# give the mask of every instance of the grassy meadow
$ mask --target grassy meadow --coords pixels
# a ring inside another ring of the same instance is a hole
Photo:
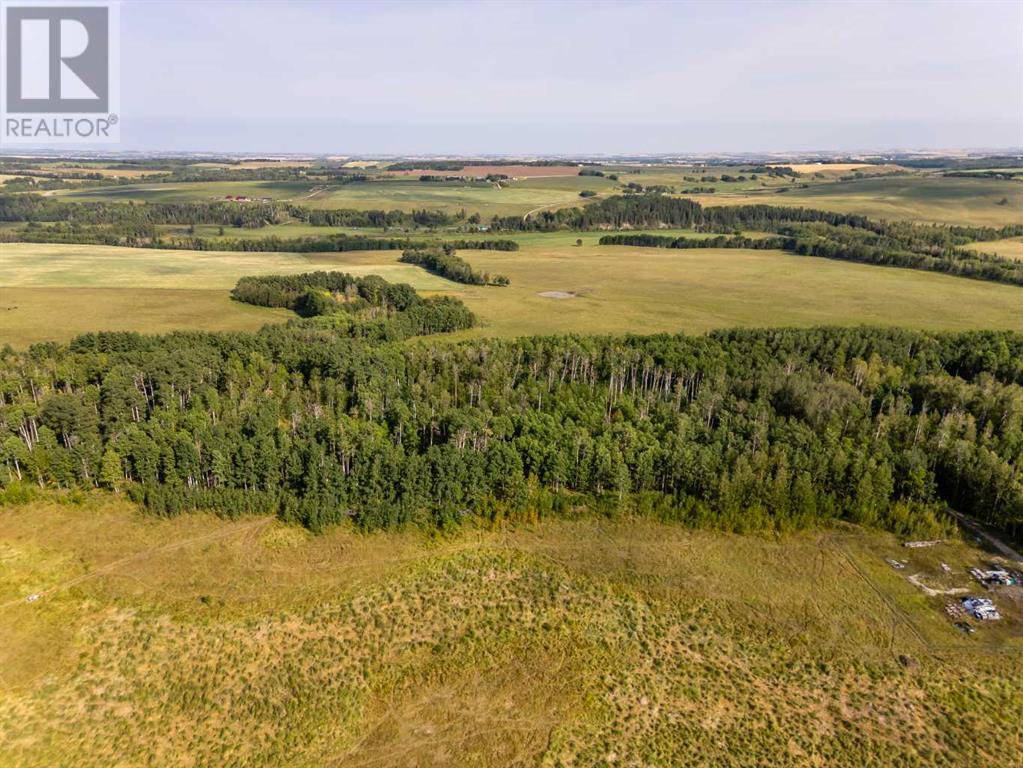
[[[579,191],[589,189],[599,192],[609,190],[613,183],[603,178],[561,177],[539,177],[498,184],[482,182],[423,182],[398,178],[343,184],[318,183],[313,181],[228,181],[177,183],[148,183],[79,189],[59,190],[55,193],[68,200],[128,202],[168,202],[203,201],[239,195],[293,202],[310,208],[409,211],[420,209],[441,210],[448,213],[456,213],[464,209],[468,214],[477,213],[486,218],[494,216],[523,215],[538,208],[579,202]]]
[[[1004,258],[1023,260],[1023,238],[1010,238],[1002,240],[972,243],[965,247],[985,253],[993,253]]]
[[[811,184],[805,189],[796,184],[788,184],[789,191],[781,195],[775,190],[734,194],[694,195],[693,199],[705,205],[732,205],[754,203],[784,206],[800,206],[858,214],[877,219],[985,226],[1000,226],[1020,223],[1023,219],[1023,184],[1014,181],[980,178],[946,177],[934,175],[912,175],[892,177],[869,178]]]
[[[927,329],[1006,328],[1023,330],[1023,292],[1019,288],[905,269],[887,268],[759,250],[717,249],[670,250],[613,246],[551,247],[537,246],[514,252],[462,252],[476,269],[507,275],[512,284],[504,288],[457,287],[454,291],[481,317],[483,324],[474,334],[501,335],[584,332],[594,333],[683,331],[696,332],[731,326],[883,325],[897,325]],[[554,299],[539,295],[551,291],[576,294],[574,298]],[[949,313],[949,306],[970,306],[969,313]]]
[[[241,276],[259,274],[293,274],[329,268],[336,262],[355,274],[377,274],[396,282],[412,282],[419,289],[442,290],[450,286],[450,282],[434,276],[417,267],[398,263],[400,251],[303,254],[299,253],[191,251],[62,244],[4,244],[4,259],[0,266],[0,285],[27,287],[121,287],[188,289],[231,289]]]
[[[660,185],[680,190],[712,186],[716,193],[685,195],[707,205],[734,205],[750,203],[821,208],[880,219],[992,226],[1019,223],[1023,218],[1023,183],[989,178],[948,177],[932,172],[907,172],[895,166],[866,166],[854,163],[829,165],[797,164],[798,178],[759,176],[756,180],[728,167],[635,166],[607,167],[605,173],[618,175],[618,181],[592,176],[543,176],[518,179],[498,184],[466,181],[424,182],[404,177],[381,177],[349,184],[309,181],[223,181],[180,183],[139,183],[113,187],[77,188],[48,192],[74,201],[175,202],[217,199],[238,195],[287,201],[313,208],[337,208],[393,210],[435,209],[453,213],[463,210],[483,217],[521,215],[537,210],[580,204],[579,192],[586,189],[603,194],[615,193],[620,186],[633,182],[647,187]],[[701,182],[703,176],[719,177],[722,173],[747,176],[743,182]],[[842,178],[856,172],[865,178]]]
[[[698,332],[730,326],[895,325],[938,330],[993,328],[1023,330],[1023,292],[1017,287],[912,270],[880,267],[758,250],[714,249],[673,250],[596,245],[600,233],[526,233],[516,236],[522,247],[518,252],[461,251],[475,269],[509,276],[512,285],[502,288],[461,285],[400,262],[397,250],[319,254],[169,251],[81,245],[5,244],[0,271],[0,342],[20,346],[40,340],[65,340],[83,331],[123,329],[156,332],[188,327],[224,330],[255,328],[290,315],[232,302],[227,292],[243,274],[290,274],[320,269],[379,275],[391,281],[409,283],[421,291],[458,295],[480,317],[481,325],[469,334],[511,336],[520,334]],[[540,295],[552,292],[574,295],[558,299]],[[951,306],[970,307],[970,312],[948,312]]]
[[[130,287],[81,288],[65,287],[18,287],[0,286],[0,345],[9,344],[19,349],[43,341],[68,341],[76,335],[96,331],[134,331],[146,333],[165,333],[178,330],[253,331],[268,323],[283,322],[294,316],[290,311],[261,308],[233,301],[225,290],[148,288]]]
[[[364,535],[340,527],[317,537],[264,518],[228,522],[197,514],[165,519],[142,517],[125,502],[99,495],[0,507],[0,761],[17,766],[52,766],[73,755],[75,766],[146,765],[471,765],[913,766],[1009,765],[1023,749],[1020,639],[980,630],[970,638],[955,631],[936,598],[928,598],[883,560],[907,553],[893,537],[854,529],[812,532],[775,539],[704,533],[642,520],[556,521],[430,537],[413,531]],[[959,571],[987,555],[954,541],[933,554]]]

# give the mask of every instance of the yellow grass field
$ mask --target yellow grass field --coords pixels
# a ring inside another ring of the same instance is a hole
[[[964,247],[984,253],[992,253],[1005,258],[1009,258],[1019,260],[1023,260],[1023,238],[1011,238],[996,241],[978,242],[974,242]]]
[[[0,511],[0,762],[22,768],[156,765],[353,766],[757,765],[868,768],[885,766],[1007,766],[1023,749],[1020,639],[983,628],[971,639],[954,630],[936,598],[929,598],[883,561],[907,553],[893,537],[849,528],[768,539],[694,531],[644,520],[554,521],[429,537],[415,531],[365,535],[340,527],[318,536],[260,517],[228,522],[197,514],[168,519],[145,517],[109,495],[36,501]],[[986,555],[954,541],[923,558],[939,558],[960,572]]]
[[[283,322],[294,316],[291,312],[257,307],[232,301],[226,290],[130,288],[0,287],[0,345],[9,344],[19,348],[41,341],[67,341],[77,335],[94,331],[136,331],[146,333],[163,333],[179,330],[246,331],[256,330],[268,323]]]
[[[782,166],[790,168],[798,174],[812,176],[816,174],[821,174],[827,176],[837,176],[857,172],[873,175],[903,170],[900,166],[888,164],[882,164],[854,163],[787,163],[773,164],[777,167]]]

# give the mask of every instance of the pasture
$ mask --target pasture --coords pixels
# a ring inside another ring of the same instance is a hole
[[[1019,260],[1023,260],[1023,238],[1010,238],[1001,240],[982,242],[974,242],[964,247],[984,253],[992,253],[1002,257]]]
[[[389,175],[402,176],[416,176],[428,174],[476,177],[491,175],[503,175],[513,178],[560,177],[569,177],[578,175],[580,167],[575,165],[557,165],[553,166],[539,165],[467,165],[459,170],[440,170],[427,168],[407,170],[388,170],[384,172]]]
[[[137,765],[437,765],[466,762],[479,766],[601,764],[848,766],[1010,765],[1023,748],[1020,640],[980,632],[969,638],[955,631],[941,609],[882,560],[906,554],[894,537],[849,528],[768,539],[689,530],[640,519],[545,522],[429,537],[414,530],[366,535],[339,527],[318,536],[266,519],[219,520],[202,514],[163,519],[145,517],[112,495],[76,495],[0,508],[0,755],[13,766],[49,766],[72,754],[77,766]],[[941,554],[959,570],[984,554],[954,541]]]
[[[0,343],[19,345],[48,338],[61,339],[98,327],[152,331],[172,327],[219,328],[255,327],[283,316],[231,303],[226,292],[245,274],[297,273],[319,269],[346,271],[356,275],[376,274],[395,282],[408,282],[421,291],[457,295],[478,315],[482,325],[469,333],[474,336],[561,333],[606,333],[699,332],[731,326],[896,325],[937,330],[991,328],[1023,330],[1023,290],[1012,286],[905,269],[879,267],[768,251],[725,249],[676,250],[596,245],[601,233],[526,233],[516,236],[522,247],[518,252],[460,251],[475,269],[509,276],[512,285],[503,288],[461,285],[400,262],[398,250],[315,254],[168,251],[100,246],[6,244],[0,274],[2,305],[18,307],[7,311],[0,326]],[[559,300],[540,295],[551,292],[570,293],[572,298]],[[65,313],[69,301],[88,312]],[[949,306],[969,306],[972,311],[951,313]],[[127,302],[133,290],[140,298]],[[180,302],[170,299],[179,290]]]
[[[864,215],[876,219],[985,226],[1000,226],[1023,222],[1023,184],[1013,181],[981,178],[945,177],[937,175],[912,175],[904,176],[812,183],[805,189],[789,184],[785,193],[779,194],[776,190],[741,194],[693,195],[693,199],[705,205],[732,205],[754,203],[783,206],[802,206]]]
[[[0,286],[0,347],[7,343],[19,349],[42,341],[67,341],[79,334],[96,331],[135,331],[145,333],[165,333],[178,330],[253,331],[268,323],[283,322],[293,316],[291,312],[257,307],[230,300],[227,290],[146,288],[137,287],[97,288],[69,287],[18,287]]]
[[[4,259],[0,266],[0,285],[26,287],[127,287],[181,289],[231,289],[243,275],[266,274],[292,274],[331,268],[337,262],[354,274],[366,274],[370,270],[394,282],[412,282],[417,288],[439,290],[449,287],[448,282],[432,276],[417,267],[396,263],[400,252],[390,251],[386,259],[376,252],[357,252],[346,254],[312,254],[245,252],[189,251],[60,244],[19,244],[4,244]]]
[[[603,172],[619,176],[617,183],[606,176],[540,175],[498,183],[466,181],[421,182],[399,174],[346,184],[314,181],[222,181],[179,183],[144,183],[50,191],[69,200],[179,202],[224,199],[227,195],[274,199],[312,208],[374,210],[440,210],[452,214],[464,211],[484,217],[522,215],[544,209],[583,204],[578,192],[591,189],[601,195],[617,194],[620,187],[633,181],[646,187],[663,186],[683,190],[710,186],[716,190],[714,194],[694,193],[685,195],[705,205],[761,204],[811,207],[883,219],[948,224],[999,226],[1023,221],[1023,183],[992,178],[948,177],[936,173],[918,172],[881,176],[898,169],[892,166],[806,165],[797,179],[750,175],[726,166],[691,167],[683,166],[607,166]],[[746,176],[745,181],[720,181],[720,175]],[[865,178],[841,179],[851,173],[863,174]],[[700,181],[704,177],[717,177],[717,181]]]
[[[554,176],[527,179],[501,184],[482,182],[429,182],[411,181],[401,178],[341,184],[320,183],[309,181],[256,181],[129,184],[113,187],[61,190],[53,192],[68,200],[130,202],[179,202],[224,199],[227,195],[287,201],[311,208],[373,210],[440,210],[450,214],[465,210],[468,214],[477,213],[484,217],[519,215],[547,206],[577,203],[582,189],[605,190],[612,186],[606,179],[571,176]]]
[[[887,268],[765,251],[699,249],[685,250],[631,248],[620,246],[545,247],[539,244],[513,253],[461,251],[476,269],[509,276],[512,285],[504,288],[457,287],[453,290],[484,322],[474,334],[501,335],[557,333],[696,332],[731,326],[803,326],[823,324],[852,325],[896,325],[937,330],[1000,328],[1023,330],[1023,290],[1014,287],[904,269]],[[550,291],[571,292],[576,298],[555,301],[539,294]],[[949,306],[970,306],[970,313],[949,313]]]

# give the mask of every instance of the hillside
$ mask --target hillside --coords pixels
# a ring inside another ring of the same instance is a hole
[[[595,765],[790,766],[1009,766],[1023,748],[1018,723],[1023,712],[1018,612],[1006,634],[984,628],[971,638],[956,631],[942,611],[943,598],[928,598],[883,560],[908,554],[893,537],[850,528],[769,538],[726,536],[634,519],[541,523],[511,528],[475,529],[437,538],[414,532],[364,535],[340,527],[318,537],[262,518],[229,523],[197,514],[166,520],[141,517],[131,506],[107,496],[40,500],[0,509],[0,751],[6,765],[49,766],[72,754],[75,766],[235,764],[252,765]],[[914,567],[936,570],[938,558],[959,570],[990,556],[955,541],[914,557]]]

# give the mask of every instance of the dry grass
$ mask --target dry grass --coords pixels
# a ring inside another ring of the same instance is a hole
[[[838,176],[856,172],[873,175],[903,170],[900,166],[889,164],[884,165],[861,163],[784,163],[779,165],[790,168],[798,174],[812,176],[816,174],[821,174],[827,176]]]
[[[195,514],[168,521],[143,518],[121,503],[99,496],[77,506],[46,501],[0,512],[0,595],[0,644],[0,762],[18,765],[267,765],[381,766],[492,765],[919,766],[1008,765],[1022,749],[1019,638],[966,639],[881,558],[902,548],[887,536],[851,531],[797,535],[779,541],[695,532],[648,522],[551,522],[530,527],[428,538],[414,532],[360,535],[339,528],[317,538],[263,519],[228,523]],[[24,593],[59,587],[35,603],[23,602]],[[900,654],[916,660],[909,668],[896,661]],[[954,545],[965,558],[978,555],[962,545]]]
[[[168,171],[157,169],[133,168],[112,168],[99,165],[90,165],[78,166],[58,163],[58,164],[43,166],[44,170],[59,173],[67,173],[69,178],[84,174],[98,174],[106,178],[141,179],[151,176],[164,174]]]
[[[232,301],[226,290],[212,290],[132,288],[0,287],[0,346],[7,343],[19,349],[40,341],[66,341],[79,334],[101,330],[116,331],[124,330],[148,333],[164,333],[176,330],[199,329],[229,331],[255,330],[269,323],[282,322],[294,316],[290,311],[261,308]]]
[[[986,253],[992,253],[1007,258],[1018,260],[1023,260],[1023,238],[1010,238],[1002,240],[971,243],[964,247]]]

